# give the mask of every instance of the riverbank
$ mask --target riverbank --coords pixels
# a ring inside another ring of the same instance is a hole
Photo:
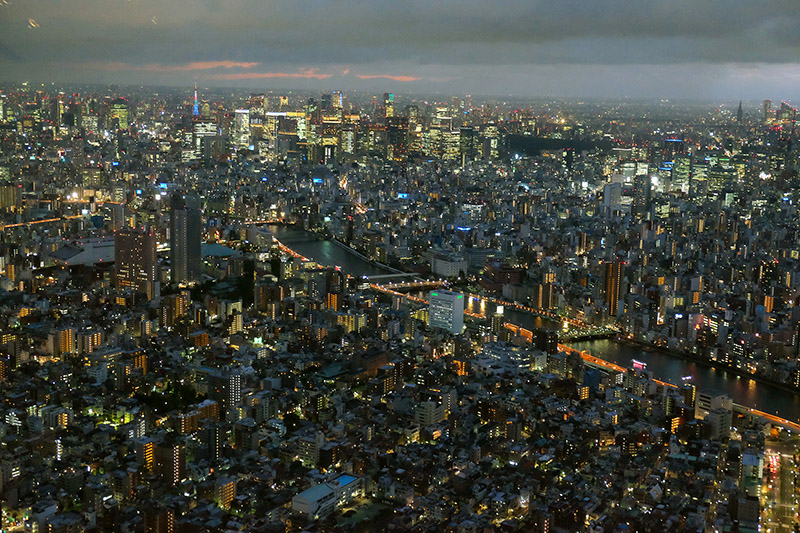
[[[641,349],[647,351],[655,351],[673,357],[692,362],[705,367],[730,373],[739,377],[751,380],[756,383],[763,383],[796,395],[800,394],[800,390],[790,385],[767,377],[751,374],[735,367],[719,362],[700,357],[690,353],[661,347],[650,344],[621,337],[616,337],[612,340],[616,342]]]
[[[357,257],[377,267],[382,268],[392,273],[399,274],[408,274],[408,273],[389,266],[374,260],[373,260],[362,254],[350,246],[340,241],[332,236],[329,241]]]

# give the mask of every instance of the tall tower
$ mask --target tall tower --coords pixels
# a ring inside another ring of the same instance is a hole
[[[605,281],[605,301],[608,306],[609,315],[614,317],[617,313],[621,295],[622,275],[625,263],[623,261],[615,260],[604,264],[605,271],[604,275]]]
[[[172,281],[179,283],[197,281],[201,274],[201,211],[196,199],[190,197],[189,200],[178,194],[174,194],[171,199],[170,224],[170,259],[172,275]]]
[[[156,249],[156,233],[148,229],[141,230],[129,229],[124,229],[117,232],[115,236],[115,279],[117,288],[121,290],[131,290],[135,293],[145,293],[149,300],[156,296],[157,267],[158,268]]]
[[[737,111],[737,123],[741,124],[743,119],[743,111],[742,102],[740,99],[739,105]]]
[[[194,93],[193,115],[194,116],[199,116],[199,110],[198,97],[197,84],[195,80]]]

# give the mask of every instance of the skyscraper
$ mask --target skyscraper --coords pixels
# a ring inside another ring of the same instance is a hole
[[[145,293],[148,299],[152,299],[156,294],[157,269],[158,265],[156,251],[156,233],[148,229],[139,230],[133,229],[123,229],[115,233],[115,279],[117,288],[121,290],[131,290],[135,293]]]
[[[652,200],[652,180],[649,174],[639,174],[634,177],[634,190],[633,209],[636,215],[644,216],[649,211]],[[685,171],[685,163],[682,162],[680,166],[680,172]],[[691,168],[690,162],[688,167]]]
[[[386,119],[394,116],[394,93],[384,93],[383,97],[384,103],[384,110]]]
[[[129,125],[129,115],[128,102],[123,98],[117,98],[110,104],[110,117],[112,120],[116,120],[117,129],[127,129]]]
[[[250,109],[235,109],[234,136],[234,140],[237,148],[247,148],[250,144]]]
[[[608,311],[610,316],[616,316],[621,296],[622,275],[625,263],[623,261],[615,260],[604,263],[605,295],[604,294],[605,301],[608,306]]]
[[[429,315],[429,325],[432,327],[437,327],[448,331],[453,334],[460,334],[464,326],[463,322],[464,312],[464,295],[460,293],[443,290],[439,290],[430,292]]]
[[[180,283],[197,281],[201,273],[201,211],[198,205],[198,199],[191,197],[184,197],[176,193],[171,199],[170,224],[170,259],[172,275],[172,281]]]
[[[409,122],[407,117],[387,116],[386,135],[387,160],[402,161],[407,158],[407,143]]]

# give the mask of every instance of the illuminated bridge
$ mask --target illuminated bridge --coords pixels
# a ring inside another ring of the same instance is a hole
[[[565,342],[572,342],[597,339],[606,338],[614,336],[619,332],[616,329],[608,326],[596,327],[590,327],[575,329],[573,329],[567,332],[559,332],[559,339]]]
[[[762,411],[738,404],[733,404],[733,412],[764,419],[773,424],[795,432],[800,433],[800,423],[790,420]],[[627,369],[621,366],[593,356],[587,352],[575,349],[560,343],[558,347],[560,351],[577,354],[588,364],[609,370],[613,370],[619,372],[627,372]],[[677,386],[671,383],[655,379],[653,380],[658,384],[666,387],[677,388]]]
[[[426,289],[436,289],[447,285],[447,282],[437,281],[433,281],[421,280],[419,281],[407,282],[384,285],[382,286],[390,290],[397,291],[419,290]]]

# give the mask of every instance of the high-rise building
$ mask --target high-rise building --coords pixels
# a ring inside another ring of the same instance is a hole
[[[155,465],[155,460],[154,456],[155,452],[155,443],[151,438],[145,437],[140,437],[135,442],[135,450],[137,463],[149,471],[153,469]]]
[[[205,119],[198,116],[193,119],[192,126],[192,136],[193,144],[197,157],[202,157],[204,138],[218,136],[218,129],[216,121],[212,119]]]
[[[608,308],[609,316],[616,316],[621,296],[622,275],[625,263],[623,261],[615,260],[604,263],[604,275],[605,285],[604,298]]]
[[[383,93],[384,111],[384,116],[387,118],[394,116],[394,93]]]
[[[196,200],[190,197],[189,199],[176,194],[172,196],[170,218],[170,259],[172,275],[172,281],[180,283],[196,281],[201,277],[201,212]]]
[[[186,450],[184,445],[175,441],[174,443],[161,443],[155,446],[155,461],[156,471],[161,478],[167,483],[172,486],[178,486],[186,476]]]
[[[234,140],[236,148],[247,148],[250,144],[250,113],[249,109],[235,109],[234,136]]]
[[[672,167],[672,176],[671,191],[680,190],[684,192],[688,192],[691,177],[692,163],[693,158],[691,154],[679,154],[675,156],[674,164]]]
[[[651,177],[647,174],[641,174],[634,177],[634,199],[633,204],[634,212],[638,215],[643,216],[649,211],[652,201],[652,184]]]
[[[464,326],[464,295],[460,293],[443,290],[439,290],[430,292],[429,315],[429,325],[432,327],[438,327],[446,330],[453,334],[460,334]]]
[[[117,129],[127,129],[129,125],[129,109],[127,100],[121,98],[117,98],[110,104],[110,118],[116,122]]]
[[[391,116],[387,116],[386,135],[387,159],[398,161],[406,160],[408,151],[407,146],[409,123],[407,117]]]
[[[116,287],[121,290],[131,290],[136,293],[145,293],[150,300],[156,295],[158,266],[156,250],[156,233],[148,229],[139,230],[133,229],[123,229],[115,233],[115,275]]]
[[[160,503],[154,502],[152,504],[145,506],[143,515],[144,529],[144,533],[174,533],[175,529],[175,518],[174,511]]]
[[[333,91],[332,96],[332,105],[333,109],[338,110],[342,110],[344,106],[344,96],[342,91]]]
[[[162,327],[171,328],[175,326],[187,313],[189,304],[191,300],[189,290],[184,290],[178,293],[169,295],[165,297],[162,303],[161,312],[160,323]]]
[[[496,311],[492,317],[491,322],[491,330],[492,334],[496,336],[500,334],[503,330],[504,318],[504,306],[498,304]]]
[[[211,386],[210,397],[219,403],[224,408],[232,408],[237,406],[241,403],[242,395],[243,376],[240,368],[228,369],[227,368],[220,372],[212,375],[210,380]]]

